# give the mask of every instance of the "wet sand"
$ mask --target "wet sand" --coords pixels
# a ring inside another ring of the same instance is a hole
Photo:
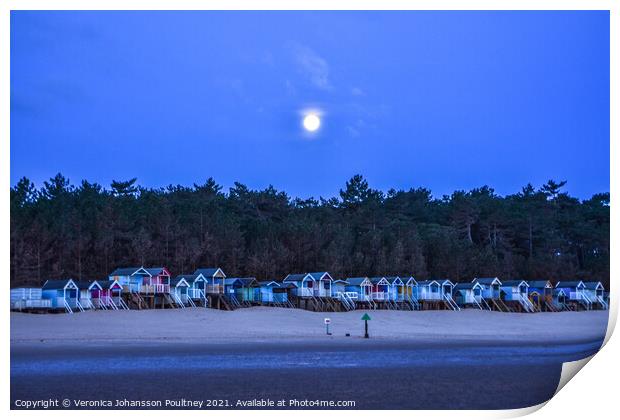
[[[14,408],[17,400],[69,399],[74,409],[75,400],[106,401],[113,405],[118,400],[159,402],[163,408],[191,408],[165,405],[165,401],[216,401],[224,406],[203,406],[202,409],[219,408],[239,409],[250,408],[278,408],[242,405],[257,400],[286,401],[284,408],[327,408],[318,406],[293,406],[290,401],[353,401],[354,406],[342,407],[348,409],[483,409],[518,408],[539,404],[551,398],[558,384],[562,362],[584,358],[599,349],[600,342],[557,345],[494,345],[469,343],[460,345],[422,344],[415,346],[400,342],[376,342],[361,346],[361,340],[357,343],[333,345],[319,344],[263,344],[243,345],[162,343],[158,344],[93,344],[86,346],[18,346],[11,351],[11,403]],[[129,408],[112,406],[100,408]]]

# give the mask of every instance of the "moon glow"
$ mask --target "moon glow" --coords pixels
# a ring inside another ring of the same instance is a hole
[[[320,118],[315,114],[309,114],[304,117],[303,121],[303,125],[304,129],[310,132],[314,132],[318,130],[321,124]]]

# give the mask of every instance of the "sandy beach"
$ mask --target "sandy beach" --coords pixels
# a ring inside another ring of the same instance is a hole
[[[221,400],[230,403],[258,398],[276,400],[343,400],[355,402],[355,409],[517,408],[538,404],[551,398],[557,386],[563,362],[585,358],[596,352],[605,334],[608,311],[525,314],[473,311],[370,311],[370,340],[363,339],[363,311],[343,313],[317,313],[292,309],[256,307],[228,312],[201,308],[172,310],[100,311],[75,314],[40,315],[11,313],[11,400],[81,399],[114,401],[121,397],[139,400]],[[331,336],[326,335],[324,320],[331,318]],[[161,388],[163,377],[168,386]],[[232,405],[223,408],[244,408]]]
[[[216,344],[238,344],[256,342],[274,343],[294,341],[322,343],[326,340],[345,343],[358,340],[363,333],[362,311],[339,313],[317,313],[294,309],[255,307],[230,312],[201,308],[166,310],[121,311],[95,311],[73,314],[41,314],[11,313],[11,345],[43,343],[74,344],[118,341],[136,343],[158,342]],[[512,344],[525,343],[564,343],[600,340],[605,336],[608,317],[608,311],[545,313],[502,313],[473,310],[464,310],[460,312],[444,311],[367,311],[372,318],[369,323],[370,337],[376,341],[423,342],[447,343],[452,342],[487,342]],[[330,318],[331,337],[326,335],[324,318]]]

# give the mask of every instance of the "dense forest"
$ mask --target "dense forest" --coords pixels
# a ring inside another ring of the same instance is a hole
[[[455,281],[468,281],[474,277],[496,276],[502,279],[576,279],[601,280],[608,288],[610,230],[609,193],[596,194],[589,200],[580,200],[562,192],[565,182],[550,181],[539,188],[528,185],[514,195],[500,196],[487,186],[436,198],[425,188],[383,192],[370,188],[363,176],[357,175],[348,181],[337,197],[328,199],[294,199],[272,187],[257,191],[237,182],[226,194],[212,178],[191,187],[175,186],[151,190],[138,186],[135,179],[112,183],[109,189],[83,180],[77,187],[72,184],[60,173],[37,189],[27,178],[22,178],[10,191],[11,220],[10,255],[11,285],[35,285],[48,278],[103,279],[117,266],[167,266],[173,274],[192,273],[196,267],[219,266],[230,276],[253,276],[259,279],[282,279],[287,273],[326,270],[336,277],[408,274],[420,279],[449,278]]]

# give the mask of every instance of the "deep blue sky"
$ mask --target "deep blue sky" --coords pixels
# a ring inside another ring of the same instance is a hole
[[[375,189],[429,187],[436,196],[488,184],[501,194],[516,192],[529,181],[538,186],[550,178],[568,180],[567,191],[583,199],[609,189],[609,14],[603,12],[11,12],[11,183],[25,175],[38,184],[60,171],[77,184],[83,178],[108,186],[110,181],[138,177],[139,184],[150,187],[201,182],[211,176],[228,188],[236,180],[256,189],[272,184],[294,196],[334,196],[350,176],[361,172]],[[310,108],[322,110],[323,126],[316,136],[303,134],[300,112]]]

